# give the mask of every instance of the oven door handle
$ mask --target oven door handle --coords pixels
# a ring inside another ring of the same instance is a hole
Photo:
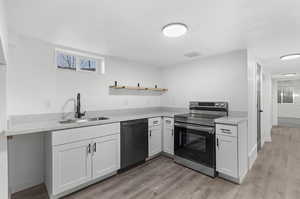
[[[188,129],[197,130],[208,132],[210,134],[214,134],[214,129],[215,128],[211,127],[198,126],[187,124],[179,123],[175,122],[174,126],[181,127]]]

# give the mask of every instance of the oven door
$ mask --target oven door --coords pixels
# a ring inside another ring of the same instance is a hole
[[[214,127],[210,127],[192,124],[182,123],[176,122],[174,126],[175,126],[174,145],[174,151],[175,155],[180,157],[206,166],[211,168],[215,168],[215,132]]]

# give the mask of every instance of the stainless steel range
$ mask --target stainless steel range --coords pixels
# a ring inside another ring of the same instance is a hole
[[[174,120],[175,121],[174,125],[175,129],[174,144],[175,162],[201,172],[207,175],[214,177],[216,176],[215,163],[215,119],[228,115],[228,102],[190,102],[189,108],[190,112],[186,114],[175,115]]]

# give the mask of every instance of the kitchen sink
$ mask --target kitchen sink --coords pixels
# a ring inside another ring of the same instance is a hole
[[[95,121],[107,120],[110,118],[104,117],[95,117],[93,118],[74,119],[71,119],[67,120],[59,121],[59,123],[64,124],[77,123],[81,123]]]

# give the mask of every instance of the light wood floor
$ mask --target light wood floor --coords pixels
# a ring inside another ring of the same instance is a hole
[[[176,164],[171,160],[164,157],[160,157],[125,173],[118,175],[64,198],[69,199],[132,199],[136,198],[145,199],[151,198],[168,199],[166,198],[175,199],[248,199],[300,199],[300,128],[273,128],[272,135],[273,143],[266,143],[258,156],[258,158],[242,185],[236,185],[221,179],[213,179],[189,169]],[[48,199],[44,187],[39,186],[16,194],[11,199]]]

